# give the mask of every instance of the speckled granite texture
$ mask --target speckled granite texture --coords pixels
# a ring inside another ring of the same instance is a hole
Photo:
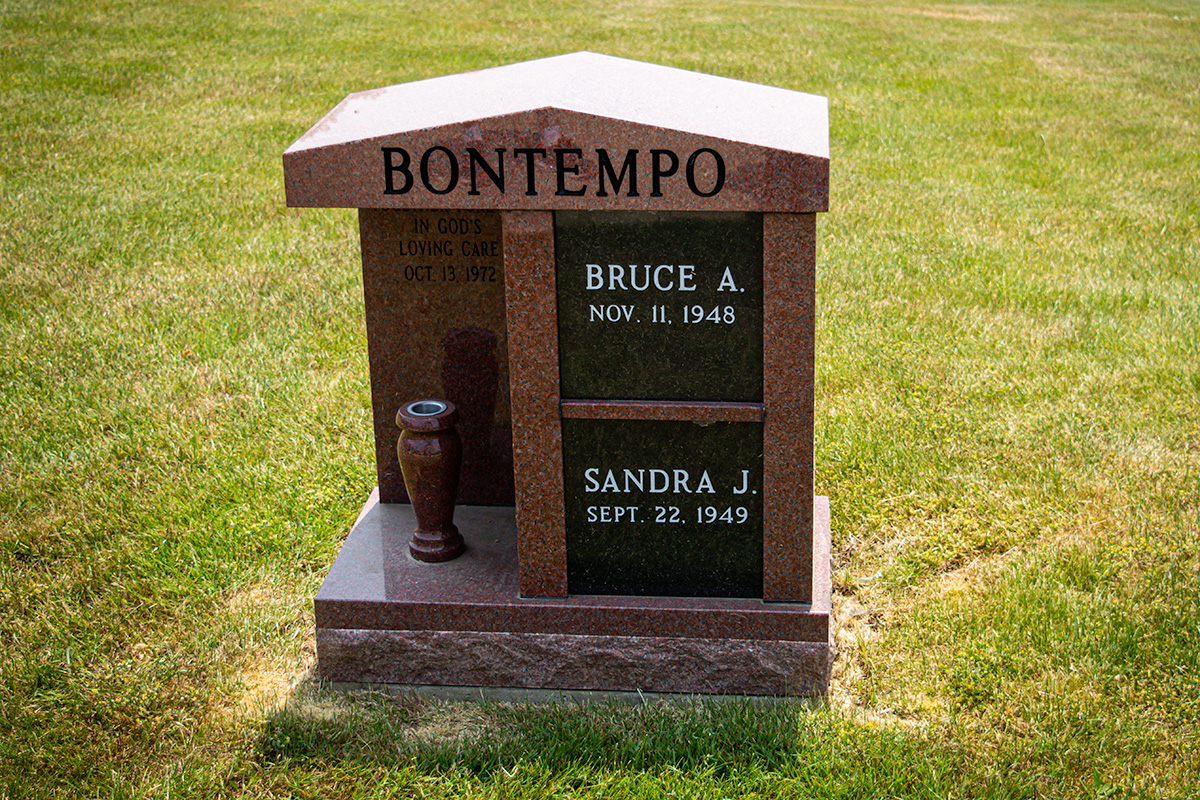
[[[283,161],[288,206],[380,208],[688,210],[808,212],[827,210],[829,170],[828,107],[825,97],[592,53],[582,52],[382,88],[350,95],[285,151]],[[629,152],[636,151],[637,188],[619,178]],[[720,152],[724,165],[719,178],[712,152]],[[404,148],[386,161],[386,148]],[[654,150],[673,153],[654,162]],[[612,173],[606,184],[600,175],[606,166]],[[391,192],[385,167],[391,163]],[[480,161],[496,174],[493,181]],[[608,153],[607,166],[597,151]]]
[[[566,419],[658,420],[662,421],[681,420],[712,422],[761,422],[763,418],[763,408],[761,403],[730,403],[695,401],[670,402],[634,400],[565,400],[561,401],[561,416]]]
[[[359,216],[366,323],[378,481],[382,503],[408,502],[396,450],[400,429],[396,423],[396,412],[407,402],[424,397],[448,399],[459,407],[458,427],[463,440],[464,456],[458,499],[465,504],[510,505],[514,502],[504,267],[501,245],[501,214],[494,212],[457,213],[453,212],[361,209]]]
[[[811,583],[806,578],[819,566],[813,556],[813,519],[813,421],[815,317],[815,214],[764,214],[764,599],[771,601],[810,602]]]
[[[510,386],[514,431],[515,499],[521,550],[520,577],[521,592],[529,596],[564,597],[567,591],[565,538],[561,522],[563,517],[561,432],[559,422],[558,354],[555,315],[555,290],[553,214],[546,212],[506,212],[502,214],[504,244],[511,379]]]
[[[409,505],[379,504],[371,498],[315,599],[319,670],[324,678],[342,681],[501,686],[509,679],[480,679],[492,663],[513,670],[526,659],[558,652],[563,660],[561,675],[540,688],[641,688],[647,691],[715,691],[747,694],[788,692],[779,659],[797,676],[828,675],[830,595],[828,505],[825,497],[816,500],[817,563],[827,565],[814,576],[814,604],[770,603],[749,599],[572,595],[565,598],[520,597],[516,567],[516,533],[512,509],[479,507],[458,508],[455,520],[468,546],[464,555],[444,564],[421,564],[407,555],[406,544],[413,521]],[[688,673],[688,686],[672,681],[621,684],[622,675],[641,681],[646,674]],[[555,660],[538,666],[532,674],[557,673]],[[525,677],[511,686],[536,687],[541,678]],[[676,650],[689,665],[665,667]],[[732,677],[753,666],[742,684]],[[638,648],[644,648],[649,665],[641,664]],[[476,646],[482,648],[479,660],[470,658]],[[720,674],[730,678],[721,685],[712,676]],[[403,673],[405,663],[412,663],[415,672]],[[620,657],[610,655],[617,643]],[[810,685],[798,676],[796,685]]]
[[[829,644],[736,639],[721,640],[686,638],[475,632],[340,630],[317,631],[321,675],[325,680],[367,683],[627,691],[788,696],[814,696],[826,693],[833,653]]]
[[[368,503],[315,601],[321,674],[338,681],[688,692],[807,694],[824,692],[829,672],[829,520],[827,499],[813,497],[813,403],[815,312],[815,214],[828,208],[829,153],[827,100],[823,97],[590,53],[573,54],[352,94],[289,148],[282,158],[289,206],[359,208],[380,501]],[[580,593],[570,585],[567,497],[602,525],[629,491],[588,483],[589,469],[667,475],[657,453],[631,446],[638,432],[689,424],[754,428],[755,458],[742,447],[709,447],[699,467],[669,452],[673,485],[625,506],[692,514],[697,529],[664,553],[641,547],[637,535],[622,540],[634,560],[682,558],[707,543],[739,564],[737,587],[688,597],[689,582],[660,580],[624,585],[573,578],[589,591],[646,592],[646,596]],[[458,404],[464,453],[456,522],[467,545],[459,559],[420,565],[406,553],[413,522],[395,456],[397,407],[422,395]],[[628,464],[574,462],[575,479],[564,473],[564,428],[621,427],[620,434],[580,445],[580,453],[624,440]],[[762,533],[752,549],[725,548],[700,527],[711,508],[716,522]],[[644,228],[619,241],[617,228]],[[626,348],[605,353],[605,340]]]

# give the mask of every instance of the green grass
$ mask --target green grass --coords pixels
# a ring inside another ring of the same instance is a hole
[[[565,797],[1200,797],[1200,92],[1200,7],[1193,2],[1018,2],[987,4],[292,2],[0,2],[0,796]],[[333,695],[313,681],[311,599],[375,476],[354,213],[284,208],[280,153],[348,92],[585,48],[829,96],[831,116],[831,210],[818,221],[817,484],[832,499],[838,665],[826,707],[721,705],[531,708]]]

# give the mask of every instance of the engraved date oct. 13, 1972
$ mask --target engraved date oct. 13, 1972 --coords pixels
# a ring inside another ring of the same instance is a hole
[[[477,265],[428,265],[407,265],[403,267],[405,281],[416,282],[495,283],[499,278],[499,271],[495,266]]]

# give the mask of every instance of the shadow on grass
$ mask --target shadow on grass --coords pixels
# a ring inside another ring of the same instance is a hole
[[[720,790],[719,796],[796,794],[800,796],[850,798],[877,796],[883,786],[890,797],[939,798],[961,796],[1018,798],[1039,796],[1036,787],[1020,780],[999,782],[973,772],[962,751],[921,733],[859,722],[825,705],[784,700],[767,703],[743,699],[654,700],[639,704],[589,702],[536,705],[436,700],[412,694],[356,693],[343,695],[318,684],[310,673],[285,706],[267,716],[258,743],[259,762],[291,772],[360,767],[374,775],[379,769],[409,776],[427,775],[437,783],[470,777],[483,785],[515,779],[523,791],[544,779],[565,792],[574,785],[609,796],[644,796],[647,786],[657,791],[668,784],[683,794]],[[620,792],[595,783],[599,775],[625,786]]]
[[[310,674],[282,707],[267,716],[256,750],[262,762],[309,761],[332,762],[362,761],[383,765],[413,764],[422,772],[442,772],[457,768],[482,776],[525,762],[537,761],[552,771],[583,765],[643,771],[668,766],[687,771],[703,771],[716,777],[742,768],[776,771],[813,748],[821,747],[823,725],[813,718],[829,715],[801,701],[760,702],[746,699],[707,699],[655,700],[634,704],[618,702],[565,702],[542,705],[446,701],[408,693],[355,692],[347,694],[331,691]]]

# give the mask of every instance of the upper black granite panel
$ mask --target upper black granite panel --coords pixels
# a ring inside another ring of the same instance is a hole
[[[555,216],[561,396],[565,398],[748,401],[761,402],[763,375],[763,246],[761,213],[646,212],[557,212]]]

